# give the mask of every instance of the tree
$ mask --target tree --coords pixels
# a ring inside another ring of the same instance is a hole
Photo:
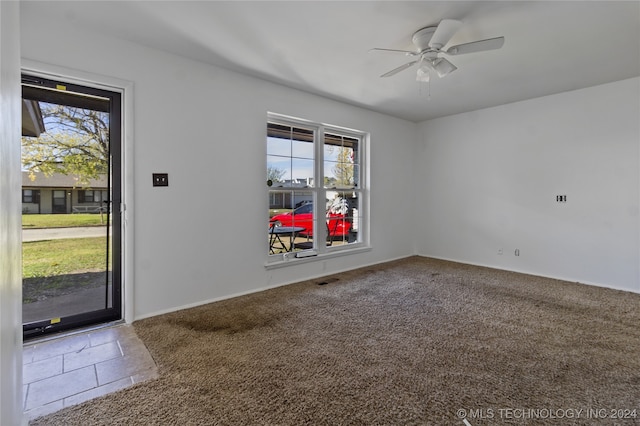
[[[269,180],[273,182],[280,182],[283,176],[285,175],[286,171],[271,165],[267,165],[267,180]]]
[[[352,149],[340,146],[337,157],[337,161],[332,170],[336,178],[335,187],[352,187],[355,185],[354,166],[352,156]]]
[[[327,188],[334,188],[337,186],[336,182],[337,182],[335,178],[330,176],[325,176],[324,179],[324,186]]]
[[[38,137],[22,137],[22,169],[30,172],[31,179],[35,179],[35,172],[43,172],[47,177],[57,173],[76,176],[80,185],[87,186],[91,179],[96,179],[108,173],[109,143],[109,114],[105,112],[40,102],[40,106],[46,131]]]

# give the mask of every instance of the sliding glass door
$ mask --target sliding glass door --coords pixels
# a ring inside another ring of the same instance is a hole
[[[22,184],[23,218],[23,329],[25,338],[121,319],[121,154],[121,93],[113,91],[28,75],[22,75]]]

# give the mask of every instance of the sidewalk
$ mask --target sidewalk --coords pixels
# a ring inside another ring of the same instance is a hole
[[[36,229],[23,229],[22,234],[23,242],[29,242],[56,239],[75,238],[100,237],[107,237],[107,231],[105,226],[93,226],[91,227],[52,228]]]

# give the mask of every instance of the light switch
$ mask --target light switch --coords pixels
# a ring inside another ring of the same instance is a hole
[[[153,186],[168,186],[168,173],[154,173],[152,174],[153,178]]]

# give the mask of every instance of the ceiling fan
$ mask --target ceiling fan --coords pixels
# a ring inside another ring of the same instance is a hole
[[[370,51],[398,52],[417,58],[381,75],[380,77],[390,77],[419,63],[415,80],[429,82],[431,70],[440,77],[444,77],[458,68],[445,58],[439,55],[443,54],[452,56],[498,49],[504,45],[504,37],[499,37],[481,40],[452,46],[445,50],[442,49],[462,26],[461,21],[450,19],[444,19],[436,26],[422,28],[413,34],[412,41],[416,48],[415,51],[379,48],[374,48]]]

